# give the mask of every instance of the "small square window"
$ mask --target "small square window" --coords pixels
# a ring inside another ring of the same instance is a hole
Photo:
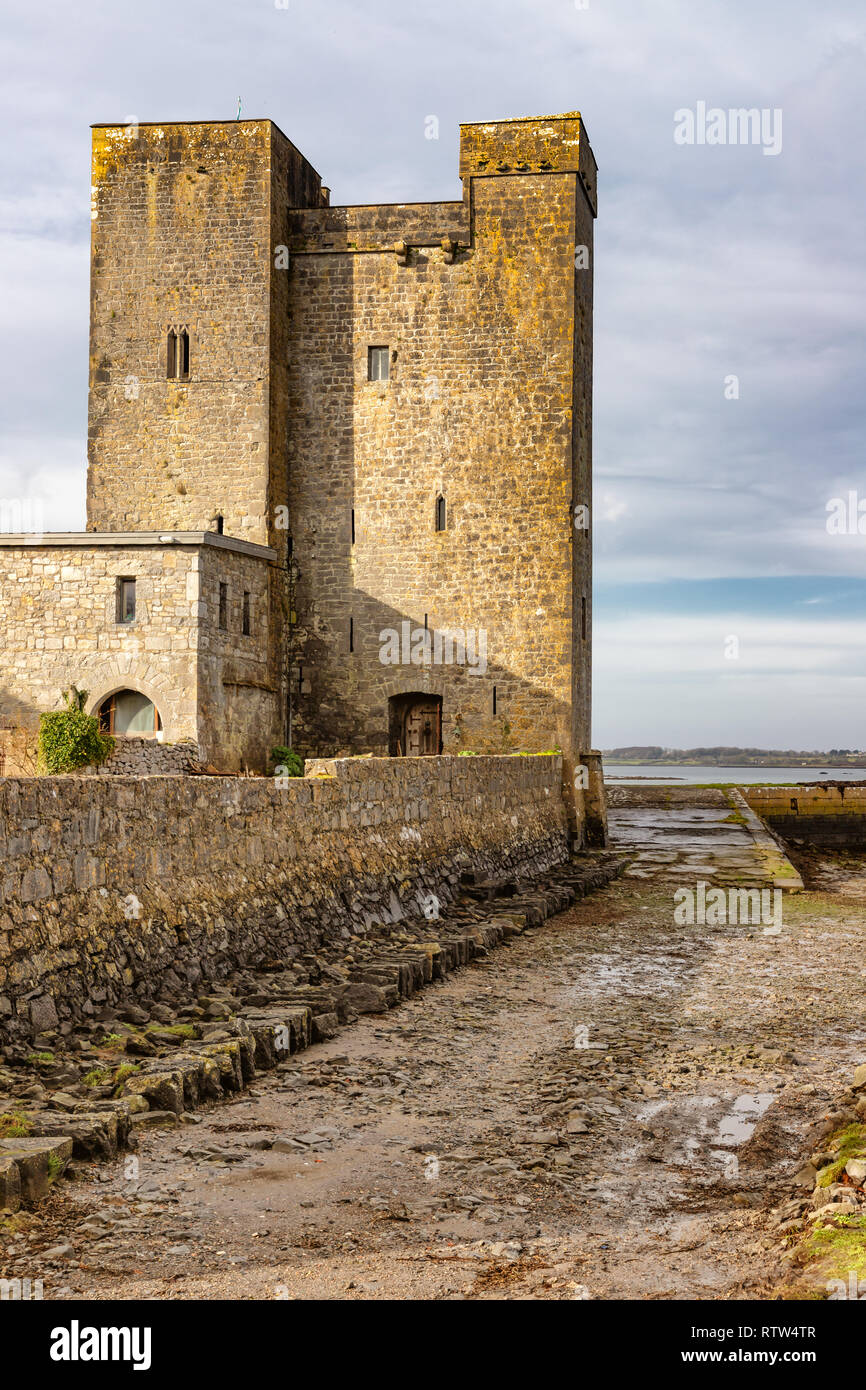
[[[116,594],[116,622],[126,624],[135,621],[136,611],[136,579],[129,577],[122,577],[117,579]]]
[[[373,346],[368,349],[368,380],[373,381],[388,381],[390,373],[390,350],[388,346]]]

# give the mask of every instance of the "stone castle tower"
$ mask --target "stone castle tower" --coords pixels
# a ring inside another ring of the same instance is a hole
[[[562,747],[570,769],[590,747],[592,259],[597,167],[579,114],[461,126],[461,201],[332,207],[316,172],[270,120],[94,127],[87,536],[103,555],[99,573],[133,565],[131,545],[147,548],[150,567],[148,676],[165,733],[194,740],[217,767],[261,761],[271,744],[290,743],[304,754],[485,752]],[[188,556],[184,594],[195,604],[188,629],[153,639],[171,605],[159,585]],[[171,653],[194,647],[196,667],[185,674],[186,701],[173,703]],[[66,538],[83,566],[84,538]],[[125,667],[134,686],[137,647]],[[126,543],[122,562],[103,553]]]

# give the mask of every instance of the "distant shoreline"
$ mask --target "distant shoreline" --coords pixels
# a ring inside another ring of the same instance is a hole
[[[866,761],[839,763],[825,760],[806,763],[793,760],[781,760],[777,762],[756,761],[748,762],[735,761],[715,762],[704,760],[648,761],[608,757],[602,753],[602,762],[617,766],[629,766],[650,768],[701,767],[760,769],[788,768],[808,771],[822,768],[830,770],[862,770],[866,774]]]

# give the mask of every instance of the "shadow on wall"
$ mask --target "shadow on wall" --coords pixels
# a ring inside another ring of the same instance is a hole
[[[15,776],[35,776],[37,761],[37,743],[40,711],[33,705],[22,700],[6,689],[0,689],[0,775]]]
[[[501,361],[503,335],[523,322],[526,303],[462,249],[441,265],[439,249],[411,247],[394,280],[394,252],[371,256],[315,254],[325,243],[303,237],[304,216],[289,217],[291,338],[286,408],[288,421],[290,550],[293,570],[291,649],[292,745],[305,756],[395,752],[394,702],[410,694],[441,704],[441,748],[444,753],[562,749],[567,756],[590,740],[581,723],[590,681],[579,679],[580,709],[572,710],[572,667],[588,666],[588,641],[581,632],[582,605],[572,603],[573,531],[567,489],[574,486],[572,400],[563,401],[541,367],[525,397],[499,419],[496,402],[513,398]],[[423,644],[437,631],[465,633],[465,661],[422,659]],[[545,532],[528,541],[525,519],[532,502],[544,509]],[[338,211],[328,210],[328,250],[343,250]],[[490,387],[483,412],[467,397],[466,380]],[[532,341],[546,350],[556,337],[542,316]],[[387,382],[363,352],[390,353]],[[500,475],[481,493],[476,479],[483,460]],[[485,226],[494,245],[501,209],[491,205]],[[482,337],[467,348],[467,315]],[[436,328],[419,327],[420,302]],[[538,469],[527,469],[526,450],[537,451]],[[412,342],[411,368],[404,372],[405,344]],[[396,634],[397,654],[389,653],[387,633]],[[445,495],[444,531],[436,502]],[[432,709],[428,741],[436,742]],[[535,223],[520,222],[527,237]]]

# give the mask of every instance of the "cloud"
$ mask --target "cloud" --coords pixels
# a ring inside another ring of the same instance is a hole
[[[786,621],[739,616],[687,617],[662,612],[603,622],[595,632],[595,690],[597,705],[594,739],[602,747],[623,745],[622,729],[630,729],[629,743],[682,747],[719,744],[804,748],[857,747],[864,745],[862,711],[866,690],[866,654],[862,619]],[[734,649],[740,653],[734,660],[725,654]]]

